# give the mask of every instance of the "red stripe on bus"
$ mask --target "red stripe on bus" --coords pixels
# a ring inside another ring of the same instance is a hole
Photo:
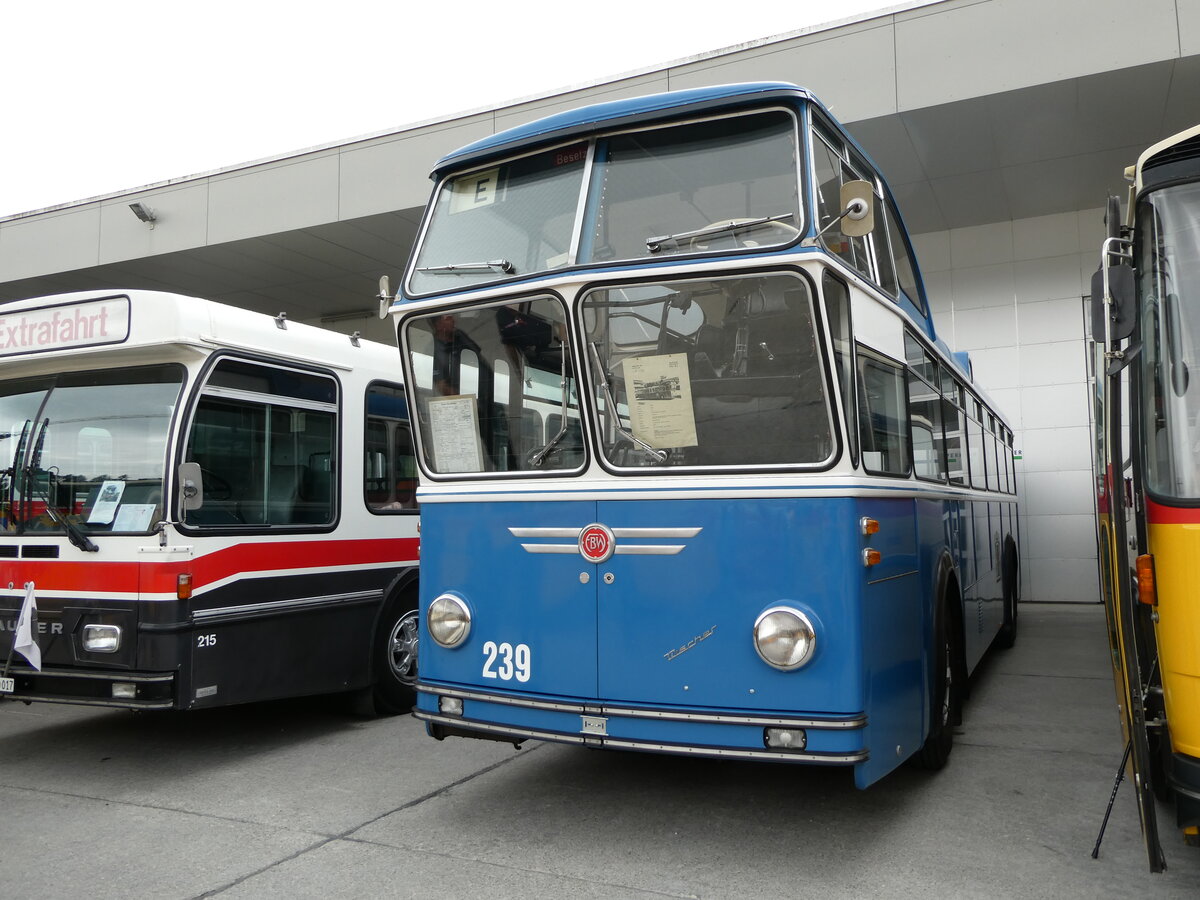
[[[11,582],[14,589],[21,589],[25,582],[33,581],[39,590],[59,592],[148,593],[168,594],[176,592],[178,574],[189,572],[193,574],[193,591],[215,582],[240,574],[251,575],[280,570],[308,570],[339,566],[356,566],[415,561],[419,553],[419,538],[397,538],[391,539],[271,542],[239,544],[188,560],[128,562],[41,560],[0,560],[0,584]]]
[[[1169,507],[1147,499],[1147,520],[1152,524],[1200,524],[1200,507]]]

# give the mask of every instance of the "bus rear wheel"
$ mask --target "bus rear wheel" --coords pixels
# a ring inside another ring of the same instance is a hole
[[[953,729],[956,719],[956,705],[959,692],[956,645],[945,602],[939,604],[935,624],[935,655],[930,696],[930,728],[924,743],[915,756],[915,761],[919,767],[928,770],[940,770],[947,764],[953,745]]]
[[[418,673],[419,625],[418,612],[411,600],[401,599],[390,604],[381,620],[377,633],[375,653],[375,681],[372,692],[375,709],[379,713],[392,715],[410,712],[415,701],[415,688]]]
[[[995,639],[996,646],[1002,649],[1009,649],[1015,645],[1017,634],[1018,603],[1020,587],[1019,580],[1019,564],[1015,548],[1010,544],[1006,547],[1003,566],[1003,623]]]

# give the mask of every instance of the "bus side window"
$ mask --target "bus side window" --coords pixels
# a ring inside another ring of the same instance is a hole
[[[215,367],[202,391],[187,440],[185,460],[200,463],[204,487],[204,506],[185,513],[185,525],[217,527],[244,525],[280,526],[329,524],[335,517],[337,455],[337,383],[329,376],[224,358]],[[291,397],[304,402],[302,407],[292,404]]]
[[[403,390],[397,385],[374,383],[369,386],[366,399],[367,417],[364,444],[364,499],[368,509],[374,512],[408,511],[417,509],[416,492],[417,483],[414,445]]]
[[[859,345],[857,356],[859,380],[859,409],[863,466],[869,473],[905,476],[909,475],[910,461],[907,408],[904,375],[901,367],[874,355]]]
[[[849,292],[845,283],[827,270],[823,275],[822,285],[834,354],[835,366],[840,387],[851,462],[857,468],[859,455],[858,434],[855,419],[855,387],[852,330],[851,326]]]
[[[885,218],[890,236],[896,279],[900,290],[913,304],[919,311],[925,312],[925,305],[917,286],[916,266],[904,232],[899,221],[899,217],[890,196],[885,206]]]

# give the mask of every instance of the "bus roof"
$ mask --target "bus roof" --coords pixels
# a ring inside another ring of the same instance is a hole
[[[301,361],[317,362],[345,369],[363,365],[392,371],[397,381],[400,377],[398,349],[380,343],[357,339],[321,328],[286,320],[286,316],[274,317],[210,300],[166,292],[118,289],[65,293],[0,304],[0,359],[8,366],[21,359],[29,360],[73,354],[118,352],[167,344],[188,345],[210,351],[225,348],[235,348]]]
[[[1182,159],[1195,159],[1200,153],[1200,125],[1196,125],[1168,137],[1143,151],[1137,160],[1135,174],[1136,179],[1135,188],[1138,193],[1146,186],[1145,169],[1164,166]],[[1173,174],[1168,174],[1164,177],[1170,178]],[[1180,148],[1175,152],[1171,152],[1176,148]]]
[[[579,107],[508,129],[467,145],[445,156],[436,165],[431,176],[436,180],[446,168],[458,168],[475,161],[498,155],[511,148],[537,143],[568,140],[577,135],[591,134],[598,126],[611,127],[643,123],[664,117],[713,109],[725,109],[774,97],[809,100],[814,99],[807,90],[785,82],[754,82],[706,87],[653,94]]]

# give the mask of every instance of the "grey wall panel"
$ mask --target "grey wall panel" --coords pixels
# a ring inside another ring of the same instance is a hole
[[[822,32],[673,68],[670,73],[673,90],[706,85],[752,81],[785,81],[795,83],[812,91],[845,123],[890,114],[896,112],[894,39],[890,16],[861,24],[842,27],[833,32]]]
[[[205,243],[208,227],[208,181],[204,180],[175,187],[124,196],[100,202],[99,261],[103,263],[147,257],[201,246]],[[157,218],[153,228],[139,220],[129,207],[134,201],[141,202],[152,209]]]
[[[97,202],[57,212],[11,221],[0,230],[0,282],[14,280],[37,275],[93,266],[98,263],[98,243],[100,227],[100,208]]]
[[[1123,0],[986,0],[978,3],[948,4],[896,14],[896,85],[900,111],[913,109],[1172,58],[1180,53],[1175,0],[1142,0],[1134,6]]]
[[[437,160],[452,150],[487,136],[495,131],[491,113],[472,117],[445,125],[425,127],[386,138],[347,147],[341,153],[339,218],[350,219],[411,207],[423,207],[428,200],[431,184],[427,177]]]
[[[211,177],[210,188],[208,243],[213,244],[253,237],[336,220],[338,216],[339,154],[334,150],[232,173]]]
[[[1200,54],[1200,3],[1195,0],[1177,0],[1177,19],[1179,31],[1179,51],[1182,56],[1188,56]]]

